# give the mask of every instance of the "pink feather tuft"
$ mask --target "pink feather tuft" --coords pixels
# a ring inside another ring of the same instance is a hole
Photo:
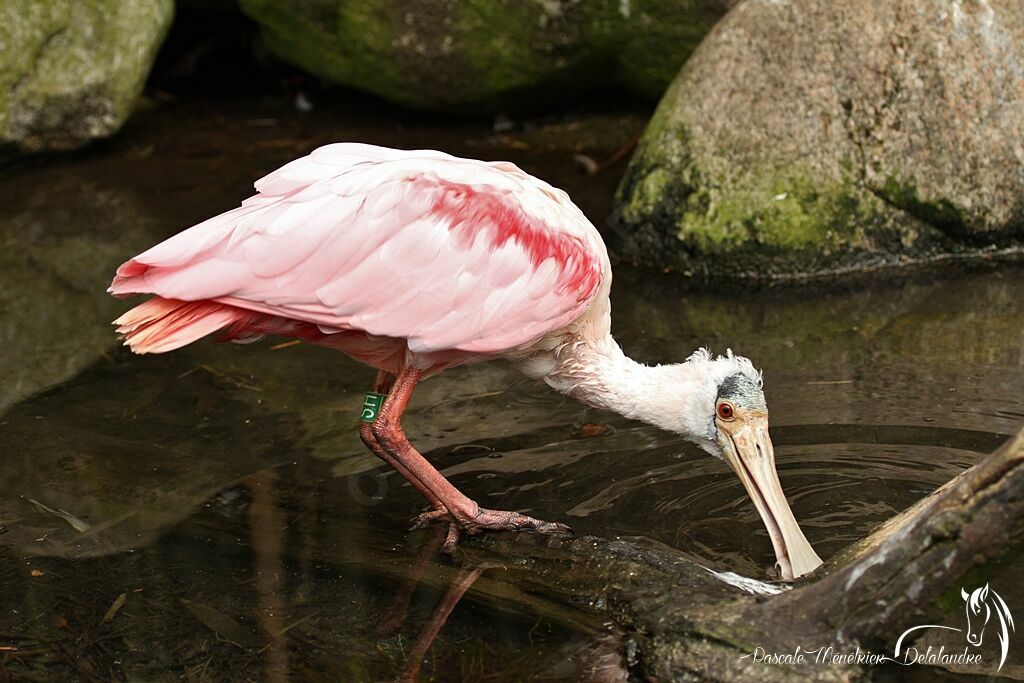
[[[129,310],[112,323],[118,325],[117,332],[134,353],[140,354],[168,352],[184,346],[214,332],[230,326],[241,327],[246,319],[252,317],[253,313],[229,305],[203,300],[191,302],[154,297]]]

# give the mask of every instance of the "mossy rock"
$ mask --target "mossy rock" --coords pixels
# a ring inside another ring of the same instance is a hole
[[[0,156],[49,150],[67,150],[116,132],[131,112],[160,45],[170,25],[173,14],[173,0],[0,0]]]
[[[1024,250],[1024,154],[1020,146],[1024,114],[1024,5],[1010,0],[955,11],[943,0],[905,0],[893,3],[863,3],[856,0],[792,0],[786,3],[748,2],[735,6],[705,39],[664,96],[618,190],[611,240],[616,251],[628,260],[697,274],[762,279],[798,277],[961,256],[977,256]]]
[[[730,0],[597,0],[582,2],[563,0],[359,0],[239,0],[242,10],[259,24],[267,46],[279,56],[332,83],[356,87],[406,105],[429,109],[491,111],[533,103],[565,102],[574,94],[622,85],[647,96],[659,97],[695,46],[730,4]]]

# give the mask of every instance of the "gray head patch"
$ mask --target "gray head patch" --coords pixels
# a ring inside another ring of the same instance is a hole
[[[718,399],[726,399],[749,410],[767,411],[767,408],[762,388],[758,382],[742,372],[727,376],[718,386]]]

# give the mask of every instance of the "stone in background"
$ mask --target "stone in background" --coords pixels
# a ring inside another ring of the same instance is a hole
[[[131,112],[173,16],[173,0],[0,0],[0,157],[50,150],[68,150],[118,131]]]
[[[366,90],[398,103],[427,109],[495,111],[508,106],[571,102],[573,94],[621,85],[650,98],[659,97],[703,36],[735,0],[319,0],[240,0],[241,10],[259,24],[267,46],[279,56],[330,82]]]
[[[854,0],[753,0],[737,5],[707,36],[663,98],[620,187],[613,242],[626,259],[690,272],[761,278],[788,277],[1020,248],[1024,243],[1024,4],[1018,0],[969,1],[917,0],[877,3]]]

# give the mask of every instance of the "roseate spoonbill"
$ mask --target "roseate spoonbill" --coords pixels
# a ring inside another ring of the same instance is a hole
[[[108,291],[115,295],[154,294],[115,321],[118,332],[135,353],[166,353],[215,332],[232,341],[250,341],[269,334],[290,336],[335,348],[379,371],[365,402],[360,433],[368,448],[402,474],[434,507],[417,518],[417,525],[438,519],[449,523],[447,548],[452,548],[460,535],[488,530],[568,531],[568,527],[512,512],[484,509],[453,486],[410,445],[400,422],[417,383],[448,368],[498,358],[509,359],[525,373],[590,406],[611,410],[681,435],[728,463],[737,474],[768,529],[783,579],[801,576],[821,563],[797,524],[778,481],[761,378],[748,359],[730,354],[714,357],[702,348],[681,364],[648,366],[628,359],[611,335],[609,293],[612,275],[606,248],[597,230],[563,192],[507,163],[469,160],[434,151],[403,151],[361,144],[341,143],[324,146],[255,182],[257,193],[236,208],[183,231],[120,265]]]

